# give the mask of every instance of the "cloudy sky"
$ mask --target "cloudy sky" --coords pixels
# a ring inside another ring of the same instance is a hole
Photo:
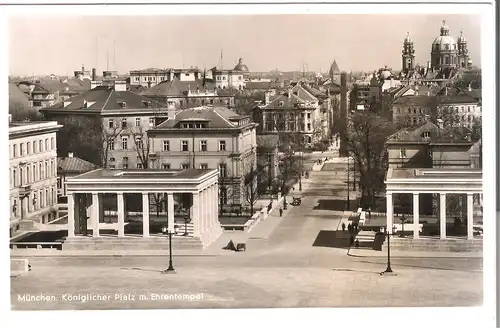
[[[107,16],[11,17],[9,21],[9,66],[11,75],[52,74],[70,74],[84,64],[86,68],[96,67],[99,73],[107,67],[125,73],[132,69],[152,67],[162,68],[173,67],[177,68],[194,66],[210,68],[220,63],[221,49],[223,53],[223,64],[225,68],[232,68],[241,56],[251,71],[268,71],[277,68],[284,71],[301,69],[304,62],[309,71],[327,71],[334,58],[342,70],[371,70],[385,66],[400,70],[402,42],[408,30],[414,40],[417,64],[430,60],[430,45],[439,34],[443,19],[450,28],[450,35],[456,39],[462,30],[467,40],[470,53],[475,65],[480,66],[480,17],[473,15],[400,15],[287,15],[223,16]]]

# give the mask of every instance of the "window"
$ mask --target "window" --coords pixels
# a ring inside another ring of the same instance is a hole
[[[400,158],[406,158],[406,150],[405,148],[401,148],[400,151]]]
[[[128,137],[126,136],[122,136],[122,148],[123,150],[127,150],[128,148]]]
[[[115,146],[114,139],[110,137],[108,140],[109,150],[115,150]]]
[[[189,169],[190,164],[188,163],[185,163],[181,164],[181,169]]]
[[[163,143],[163,151],[170,151],[170,144],[168,140],[164,140]]]
[[[242,80],[242,76],[238,76],[238,80]]]
[[[121,122],[122,128],[126,128],[127,127],[127,123],[126,118],[123,118]]]
[[[226,76],[223,76],[223,80],[225,81],[226,80]]]
[[[36,172],[36,164],[33,164],[32,167],[32,179],[33,183],[35,181],[37,181]]]
[[[24,143],[21,143],[20,146],[20,156],[22,157],[24,154]]]
[[[152,117],[150,117],[149,120],[149,126],[151,127],[155,126],[155,119]]]
[[[115,165],[114,164],[110,164],[112,165],[109,165],[110,170],[111,169],[115,169]]]
[[[307,130],[310,131],[311,129],[311,123],[307,123]]]
[[[225,163],[220,163],[218,166],[220,176],[222,177],[226,177],[227,175],[227,164]]]
[[[212,104],[214,104],[214,100],[212,99],[210,99],[210,104],[214,105]]]
[[[162,164],[162,168],[165,169],[169,170],[171,167],[172,166],[168,163],[166,164]]]
[[[50,172],[48,168],[48,164],[47,162],[43,163],[45,164],[45,168],[44,173],[45,171],[45,177],[48,178],[50,177]]]
[[[141,125],[141,119],[139,118],[135,118],[135,125],[136,127],[140,127]]]
[[[49,146],[48,139],[47,137],[45,140],[45,151],[49,150]]]
[[[135,77],[134,79],[137,83],[139,81],[139,77]]]
[[[16,169],[13,169],[12,171],[12,175],[13,185],[16,186],[17,186],[17,180]]]
[[[44,179],[44,175],[42,163],[39,163],[39,172],[38,170],[39,176],[39,180],[40,180]]]
[[[283,107],[284,103],[283,101],[280,101],[279,104],[280,107]]]
[[[160,77],[160,81],[164,81],[165,77]]]
[[[143,165],[142,167],[142,163],[137,163],[137,169],[142,169]]]
[[[108,128],[112,129],[113,127],[114,129],[114,120],[112,119],[108,119]]]
[[[27,142],[27,154],[29,155],[31,152],[31,142]]]
[[[224,140],[220,140],[219,143],[219,151],[226,151],[226,141]]]
[[[423,132],[422,137],[425,138],[430,138],[430,132]]]
[[[186,140],[182,140],[181,143],[181,151],[188,151],[188,141]]]
[[[124,164],[122,165],[123,169],[128,169],[128,164]]]
[[[189,73],[185,73],[186,78],[187,76],[191,76],[190,75]]]
[[[307,113],[307,119],[310,119],[311,117],[311,113]]]
[[[142,137],[140,136],[135,136],[135,144],[138,150],[143,148],[143,146]]]
[[[205,140],[201,140],[200,143],[200,151],[207,151],[207,141]]]
[[[204,163],[202,164],[200,164],[200,169],[206,169],[204,170],[208,169],[208,164]]]
[[[17,157],[17,146],[15,143],[13,146],[13,157]]]
[[[51,139],[51,150],[54,150],[55,146],[55,141],[53,137]]]
[[[37,144],[34,140],[32,144],[33,149],[33,153],[37,153],[38,152],[37,145]]]

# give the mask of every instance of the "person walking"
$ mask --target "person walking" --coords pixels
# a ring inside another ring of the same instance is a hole
[[[349,234],[352,234],[352,226],[350,222],[347,227]]]
[[[342,222],[341,228],[342,226],[342,231],[345,232],[346,226],[344,222]]]
[[[280,217],[282,217],[283,213],[283,208],[281,208],[279,209]]]

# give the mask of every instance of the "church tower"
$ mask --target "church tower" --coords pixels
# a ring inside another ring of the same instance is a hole
[[[461,31],[457,44],[458,42],[458,55],[459,67],[465,68],[468,67],[469,60],[470,58],[469,53],[467,47],[467,42]]]
[[[414,45],[409,33],[408,31],[407,34],[404,40],[402,54],[402,71],[406,74],[410,71],[414,69],[415,61],[415,54]]]

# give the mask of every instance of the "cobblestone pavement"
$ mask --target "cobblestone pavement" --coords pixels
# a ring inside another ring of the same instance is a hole
[[[327,201],[342,199],[342,182],[329,172],[315,172],[311,177],[301,206],[289,208],[283,218],[271,218],[267,220],[279,220],[278,225],[268,224],[267,233],[256,229],[254,235],[262,238],[248,241],[248,251],[215,256],[195,256],[173,257],[177,274],[168,275],[159,273],[168,266],[168,258],[164,256],[88,257],[34,257],[30,259],[32,271],[11,279],[12,285],[11,295],[12,309],[19,310],[197,308],[308,307],[405,306],[467,306],[480,305],[482,301],[482,258],[392,258],[392,267],[397,276],[379,276],[386,266],[385,258],[347,256],[347,249],[314,246],[320,230],[336,230],[342,217],[342,211],[331,210],[339,204]],[[30,301],[26,297],[30,295],[39,299]]]

